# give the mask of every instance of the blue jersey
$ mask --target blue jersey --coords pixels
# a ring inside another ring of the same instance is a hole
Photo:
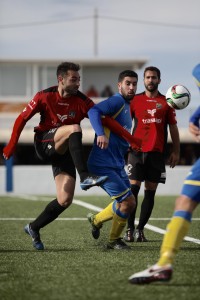
[[[185,195],[192,199],[192,200],[197,202],[200,203],[200,159],[198,159],[195,163],[187,176],[184,181],[184,184],[182,188],[181,194],[184,195]]]
[[[200,203],[200,159],[198,159],[195,163],[191,169],[184,182],[181,193],[183,195],[185,195],[192,199],[194,201],[196,201]],[[189,120],[189,121],[195,125],[200,128],[200,121],[199,123],[200,117],[200,107],[198,107],[192,115]]]
[[[90,165],[103,167],[104,166],[112,168],[123,168],[125,164],[124,157],[127,152],[129,145],[126,141],[110,131],[109,129],[103,127],[101,121],[101,117],[104,115],[108,115],[112,117],[124,128],[131,133],[132,121],[130,110],[130,105],[125,100],[121,94],[117,93],[109,98],[97,104],[89,110],[88,114],[92,125],[95,131],[96,135],[106,135],[109,139],[109,144],[107,149],[102,149],[98,146],[96,140],[97,137],[95,136],[94,144],[88,160],[88,164]]]
[[[195,125],[200,128],[200,122],[199,124],[200,116],[200,106],[199,106],[192,115],[189,120],[189,121]]]

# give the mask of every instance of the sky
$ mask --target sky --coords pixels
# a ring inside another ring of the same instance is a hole
[[[199,106],[200,100],[199,91],[192,77],[192,70],[200,61],[200,0],[170,0],[166,1],[160,0],[62,0],[0,0],[0,59],[50,59],[71,60],[89,58],[144,58],[148,60],[146,66],[152,65],[158,67],[161,71],[161,79],[160,90],[164,95],[168,88],[175,84],[184,84],[190,91],[192,96],[191,107]],[[143,91],[143,69],[138,72],[139,77],[138,92]],[[97,16],[97,28],[95,24],[95,11]],[[94,38],[96,28],[96,39]]]

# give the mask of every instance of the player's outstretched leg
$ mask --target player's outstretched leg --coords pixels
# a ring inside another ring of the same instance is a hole
[[[108,176],[100,176],[90,175],[88,176],[84,179],[84,180],[80,182],[80,187],[81,185],[82,190],[87,190],[92,187],[95,186],[99,186],[105,182],[108,178]]]
[[[27,224],[24,228],[25,233],[26,233],[31,236],[33,245],[33,247],[37,249],[38,250],[44,250],[44,246],[40,238],[40,236],[39,232],[33,231],[31,228],[30,224]]]

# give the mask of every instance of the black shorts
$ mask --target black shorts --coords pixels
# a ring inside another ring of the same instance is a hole
[[[70,153],[68,149],[63,155],[58,154],[55,150],[54,136],[57,130],[58,129],[50,129],[49,131],[41,132],[36,132],[34,138],[34,144],[36,153],[39,158],[40,159],[45,162],[49,162],[52,166],[52,167],[54,178],[59,174],[63,172],[67,173],[68,174],[74,178],[76,178],[76,170]]]
[[[131,151],[128,155],[128,162],[127,169],[128,175],[130,180],[136,180],[142,182],[146,180],[151,182],[160,183],[165,183],[166,179],[165,159],[163,154],[159,152],[139,152]]]

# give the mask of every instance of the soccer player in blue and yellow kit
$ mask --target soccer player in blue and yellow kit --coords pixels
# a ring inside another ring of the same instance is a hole
[[[174,212],[173,216],[167,226],[167,230],[164,237],[160,250],[160,257],[156,264],[155,264],[149,268],[142,271],[134,274],[129,277],[129,282],[133,284],[144,284],[153,282],[158,281],[169,281],[172,277],[173,270],[172,266],[174,262],[175,257],[179,249],[184,238],[189,230],[192,218],[192,214],[200,202],[200,157],[195,163],[186,177],[184,181],[181,193],[177,198],[175,204]],[[190,118],[189,123],[189,130],[197,142],[200,142],[200,108],[199,106]],[[196,73],[200,71],[200,64],[194,69],[193,74],[197,82],[199,89],[200,87],[200,83],[199,78],[200,73]]]
[[[128,150],[129,144],[123,139],[102,126],[102,119],[104,115],[112,116],[119,124],[129,132],[131,132],[132,122],[130,111],[130,102],[133,98],[137,89],[138,74],[131,70],[125,70],[119,74],[118,81],[118,93],[99,103],[89,110],[88,114],[92,125],[96,133],[93,147],[88,160],[88,169],[94,174],[100,176],[104,175],[108,176],[107,181],[100,186],[106,191],[113,201],[102,211],[96,215],[88,214],[88,219],[92,226],[92,234],[95,239],[99,238],[101,225],[104,222],[112,219],[112,224],[109,238],[108,249],[130,249],[121,238],[121,234],[126,224],[127,219],[130,213],[133,209],[135,205],[135,199],[131,191],[129,180],[124,168],[125,166],[125,162],[124,157]]]

